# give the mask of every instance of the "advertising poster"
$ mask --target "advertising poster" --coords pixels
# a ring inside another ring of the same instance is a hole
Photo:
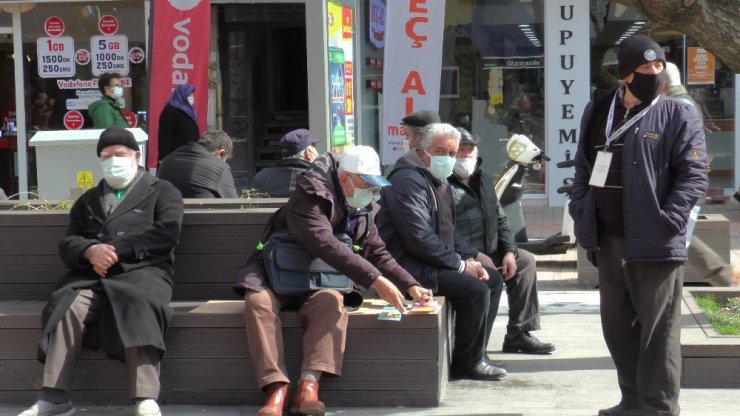
[[[205,131],[207,123],[210,22],[210,2],[206,0],[171,0],[152,2],[152,28],[150,32],[151,52],[150,67],[155,69],[150,73],[149,132],[147,166],[156,168],[158,156],[158,141],[159,115],[170,98],[174,88],[180,85],[190,84],[195,87],[195,108],[201,133]]]
[[[715,85],[715,57],[711,52],[699,47],[687,47],[687,85]]]
[[[328,47],[329,107],[331,147],[333,151],[341,152],[344,146],[354,145],[354,98],[353,90],[354,86],[353,77],[353,11],[351,7],[332,2],[327,4],[328,20]]]
[[[405,129],[400,124],[402,118],[416,111],[423,110],[438,111],[442,63],[442,48],[445,5],[445,1],[429,1],[425,3],[412,0],[395,0],[386,2],[385,29],[385,39],[389,40],[385,45],[384,56],[382,116],[383,124],[381,132],[381,163],[385,165],[392,164],[406,152]]]

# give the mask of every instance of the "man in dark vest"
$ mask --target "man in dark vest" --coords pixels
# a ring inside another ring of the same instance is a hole
[[[497,199],[492,179],[481,171],[482,158],[478,157],[477,142],[467,130],[460,128],[461,138],[453,174],[448,178],[455,203],[457,233],[473,247],[476,259],[486,266],[493,269],[500,267],[505,281],[509,310],[509,319],[502,349],[506,352],[515,352],[539,354],[549,353],[555,350],[554,344],[541,342],[529,332],[540,329],[539,306],[537,288],[536,266],[534,256],[525,250],[517,248],[504,212]]]
[[[319,156],[315,144],[320,141],[305,129],[298,129],[285,134],[280,141],[280,145],[283,158],[275,166],[261,170],[255,175],[252,186],[260,192],[267,193],[271,197],[289,197],[295,189],[297,181],[301,174],[308,170],[313,162]]]

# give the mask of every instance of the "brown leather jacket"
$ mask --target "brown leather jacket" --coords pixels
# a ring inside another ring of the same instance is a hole
[[[374,221],[368,221],[369,216],[359,216],[354,230],[347,230],[348,212],[337,178],[337,168],[338,164],[334,155],[328,153],[320,156],[314,161],[312,168],[300,178],[294,191],[281,214],[277,217],[272,232],[288,230],[296,241],[312,254],[320,258],[340,272],[346,275],[358,285],[366,288],[370,287],[378,276],[382,275],[390,280],[405,294],[410,286],[419,284],[410,274],[397,263],[386,249],[384,242],[380,239]],[[232,288],[242,297],[246,290],[261,291],[268,287],[261,252],[255,252],[236,274],[236,282]],[[356,253],[334,237],[334,232],[346,232],[356,241],[368,231],[361,252]],[[361,299],[356,292],[345,296],[345,305],[355,306]],[[380,207],[373,201],[370,216],[374,217]]]

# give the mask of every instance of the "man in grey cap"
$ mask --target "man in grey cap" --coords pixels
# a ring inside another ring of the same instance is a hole
[[[423,128],[429,124],[436,123],[440,123],[441,119],[436,111],[428,110],[420,110],[407,116],[402,119],[401,123],[405,128],[406,139],[409,143],[409,150],[418,147],[421,142],[422,137],[421,132]]]
[[[621,400],[617,405],[599,411],[598,416],[622,416],[645,415],[678,416],[680,411],[678,401],[681,377],[680,317],[684,262],[687,258],[685,231],[691,209],[705,192],[708,186],[706,147],[701,117],[690,104],[661,96],[662,74],[666,61],[662,48],[648,36],[636,35],[621,41],[618,52],[618,72],[624,83],[606,94],[594,97],[584,110],[575,160],[575,173],[569,210],[574,220],[574,229],[578,243],[588,251],[598,269],[602,331],[617,371]]]
[[[493,269],[500,267],[504,280],[509,307],[509,319],[502,349],[505,352],[515,353],[546,354],[555,350],[554,344],[542,342],[529,333],[540,329],[539,305],[537,287],[537,274],[534,256],[526,250],[518,249],[508,224],[506,216],[496,196],[493,180],[481,170],[482,158],[478,157],[477,140],[464,128],[458,127],[461,138],[452,175],[447,178],[455,205],[455,229],[459,237],[467,241],[474,250],[475,259],[483,265]]]
[[[305,129],[298,129],[287,133],[280,139],[280,145],[283,158],[275,166],[261,170],[255,176],[252,186],[260,192],[268,193],[270,197],[289,197],[295,188],[299,175],[308,170],[318,154],[315,144],[320,141]]]

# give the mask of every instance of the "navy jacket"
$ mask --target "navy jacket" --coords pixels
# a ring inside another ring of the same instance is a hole
[[[647,114],[624,134],[624,143],[622,164],[623,206],[625,229],[625,261],[662,261],[666,260],[685,261],[687,256],[685,245],[685,229],[690,211],[700,197],[704,195],[708,185],[705,138],[701,119],[694,108],[685,102],[667,99],[663,96]],[[598,115],[605,117],[616,89],[593,100],[586,107],[581,123],[573,188],[569,209],[574,221],[574,230],[579,244],[586,249],[597,249],[599,245],[594,190],[588,183],[593,166],[593,135],[586,132],[593,131],[590,122],[599,123]]]
[[[216,157],[204,146],[197,142],[190,142],[181,146],[161,161],[157,174],[159,178],[169,181],[182,193],[183,198],[238,198],[230,166],[223,160]]]
[[[446,222],[453,224],[455,208],[451,189],[446,181],[434,179],[422,163],[415,150],[411,150],[398,160],[388,179],[393,185],[383,189],[380,203],[381,209],[376,220],[380,236],[386,243],[388,250],[403,268],[410,272],[424,286],[437,291],[437,270],[442,269],[458,270],[461,260],[474,258],[474,249],[463,239],[454,234],[454,243],[446,244],[443,235],[442,225]],[[439,195],[436,189],[446,189],[446,197]],[[442,218],[444,212],[448,212],[449,218]]]

